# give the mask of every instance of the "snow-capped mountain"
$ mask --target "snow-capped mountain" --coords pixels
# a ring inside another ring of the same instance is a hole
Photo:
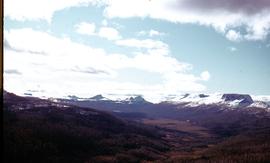
[[[268,103],[261,101],[255,101],[250,105],[248,107],[264,108],[269,108],[270,110],[270,105]]]
[[[214,94],[210,95],[200,94],[184,94],[182,95],[174,96],[174,98],[170,98],[170,100],[166,100],[163,102],[173,103],[177,104],[178,103],[191,103],[195,105],[208,104],[212,104],[217,103],[222,101],[222,94]]]
[[[145,100],[142,96],[138,95],[140,96],[131,97],[127,98],[121,102],[123,102],[129,104],[142,104],[149,103],[149,102]]]
[[[244,94],[223,94],[222,97],[223,101],[224,99],[223,103],[232,103],[237,106],[244,107],[251,105],[254,101],[252,99],[250,95]]]
[[[97,101],[109,101],[111,100],[105,97],[100,94],[95,96],[94,96],[88,99],[88,100]]]
[[[224,105],[232,108],[241,107],[247,107],[270,108],[270,96],[251,96],[247,94],[226,94],[217,93],[213,94],[190,94],[172,95],[166,96],[162,98],[159,102],[155,102],[156,104],[160,103],[179,104],[183,104],[187,106],[188,107],[196,107],[202,105]],[[94,96],[90,98],[80,98],[76,96],[68,96],[69,99],[79,101],[109,101],[114,103],[131,104],[142,104],[151,103],[151,101],[145,100],[142,95],[132,95],[134,94],[128,95],[123,95],[111,94],[103,96],[104,95],[99,94]],[[254,98],[255,100],[252,99]]]
[[[214,104],[221,105],[225,105],[231,107],[253,107],[266,108],[270,108],[270,106],[268,102],[267,103],[268,98],[264,97],[264,98],[253,96],[256,99],[261,99],[259,100],[254,101],[250,95],[244,94],[222,94],[216,93],[218,94],[211,94],[207,95],[203,94],[184,94],[179,96],[175,96],[175,97],[165,101],[165,102],[175,104],[184,104],[187,106],[192,107],[196,107],[202,105],[210,105]]]
[[[85,100],[96,101],[109,101],[117,103],[130,104],[138,104],[151,103],[149,102],[148,101],[144,99],[142,95],[113,95],[109,94],[111,95],[104,95],[107,97],[105,97],[102,95],[97,95],[92,97],[88,99]]]
[[[68,95],[68,97],[67,95],[68,99],[78,101],[76,100],[82,99],[74,95]]]
[[[147,104],[152,103],[144,99],[142,95],[124,95],[116,96],[118,95],[111,96],[113,95],[108,96],[111,98],[104,97],[108,95],[106,95],[104,96],[100,94],[99,94],[89,98],[82,98],[72,95],[67,96],[67,98],[56,99],[55,101],[71,100],[72,101],[96,102],[114,103],[123,104]]]
[[[181,94],[159,95],[151,96],[136,94],[105,94],[103,95],[99,94],[92,97],[79,97],[75,95],[71,95],[65,96],[61,98],[49,98],[52,100],[56,101],[59,99],[64,99],[76,101],[81,101],[106,102],[124,104],[143,104],[150,103],[154,104],[165,103],[176,105],[180,104],[189,107],[196,107],[202,105],[223,105],[227,106],[231,108],[242,107],[246,107],[269,108],[270,111],[270,96],[259,96],[244,94],[224,94],[220,93],[206,94],[184,93],[186,94]],[[36,97],[37,94],[31,94],[31,96]],[[30,96],[29,94],[25,93],[24,96]]]
[[[270,95],[266,96],[268,95],[260,95],[256,96],[252,95],[252,99],[256,102],[257,101],[261,101],[267,103],[269,106],[270,104]]]

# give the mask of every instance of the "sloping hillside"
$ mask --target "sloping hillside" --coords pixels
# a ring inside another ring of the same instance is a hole
[[[152,128],[146,127],[142,125],[139,126],[116,118],[104,112],[72,106],[57,105],[44,100],[40,100],[36,99],[19,97],[13,94],[5,93],[4,98],[4,162],[16,162],[19,160],[23,162],[98,162],[104,160],[108,160],[105,162],[125,162],[128,160],[131,162],[137,162],[140,160],[155,160],[165,158],[164,153],[169,147],[160,139],[160,135]]]

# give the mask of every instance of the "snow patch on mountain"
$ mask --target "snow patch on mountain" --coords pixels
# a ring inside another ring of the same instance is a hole
[[[265,102],[259,101],[255,101],[255,102],[248,106],[249,107],[253,108],[252,107],[260,108],[264,108],[269,110],[270,112],[270,105]]]
[[[104,96],[109,99],[113,101],[124,101],[129,98],[138,96],[140,95],[134,94],[105,94]]]
[[[216,94],[207,95],[201,94],[184,94],[180,96],[174,98],[169,101],[166,102],[168,102],[176,104],[183,103],[187,103],[186,105],[191,107],[195,107],[201,105],[208,105],[222,102],[223,101],[221,97],[222,97],[222,94],[218,93],[214,93]]]
[[[203,94],[185,94],[168,98],[170,100],[166,100],[167,103],[178,104],[185,104],[185,106],[190,107],[196,107],[202,105],[210,105],[215,104],[220,105],[224,105],[228,106],[233,109],[233,108],[240,107],[249,107],[268,108],[270,105],[266,102],[269,100],[270,102],[270,96],[252,96],[245,94],[227,94],[216,93],[207,95]],[[260,100],[253,101],[252,97],[256,97],[254,98]]]

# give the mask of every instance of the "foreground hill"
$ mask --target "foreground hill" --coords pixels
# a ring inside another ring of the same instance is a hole
[[[97,110],[57,104],[35,98],[27,98],[21,97],[5,92],[4,97],[4,162],[15,162],[19,161],[26,162],[97,162],[101,161],[110,162],[137,162],[140,160],[146,160],[151,161],[165,158],[164,153],[168,148],[165,142],[161,140],[160,135],[152,128],[147,128],[142,125],[139,126],[119,119],[109,114]]]

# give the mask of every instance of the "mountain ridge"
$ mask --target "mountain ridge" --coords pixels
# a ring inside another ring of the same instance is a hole
[[[164,100],[162,100],[157,103],[152,103],[155,104],[163,103],[178,104],[186,104],[186,106],[190,107],[202,105],[225,105],[231,107],[253,107],[270,108],[268,101],[261,101],[255,100],[250,96],[252,95],[244,94],[231,93],[225,94],[184,94],[181,96],[171,97]],[[101,101],[108,101],[117,103],[132,104],[149,104],[153,102],[151,102],[144,99],[142,95],[135,95],[123,98],[115,98],[115,100],[113,100],[104,96],[100,94],[89,98],[81,98],[81,100],[88,101],[86,100]],[[270,102],[270,97],[269,100]]]

